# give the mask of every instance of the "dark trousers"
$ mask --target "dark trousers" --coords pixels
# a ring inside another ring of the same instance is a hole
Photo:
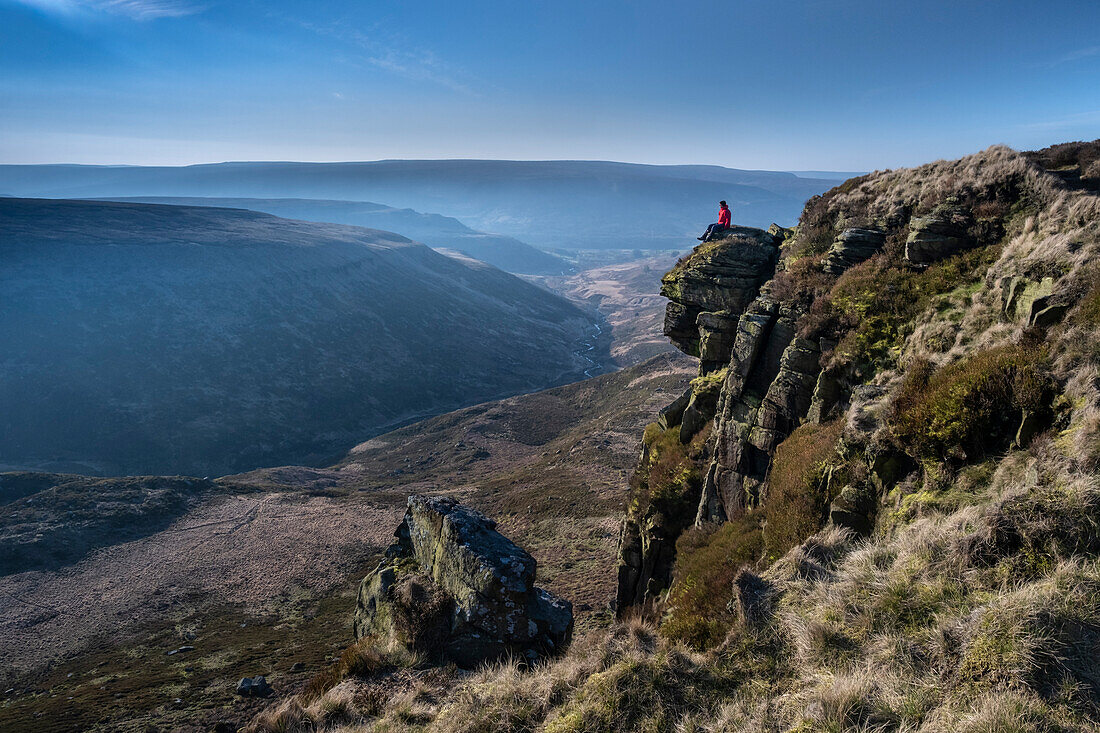
[[[714,223],[709,225],[701,240],[705,242],[710,241],[713,235],[725,230],[727,227],[719,223]]]

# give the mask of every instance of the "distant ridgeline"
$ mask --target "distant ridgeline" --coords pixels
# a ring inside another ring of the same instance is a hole
[[[582,378],[592,362],[580,356],[591,324],[581,310],[558,296],[484,264],[448,257],[389,232],[347,226],[311,224],[244,210],[121,203],[4,198],[0,200],[0,432],[0,466],[97,474],[172,473],[216,475],[263,466],[325,461],[370,436],[417,417]]]
[[[477,230],[505,235],[544,249],[681,249],[688,234],[694,237],[714,216],[718,200],[729,200],[737,222],[754,226],[794,222],[806,199],[835,185],[844,175],[805,178],[782,172],[737,170],[715,166],[660,166],[594,161],[390,160],[348,163],[239,162],[179,167],[101,166],[0,166],[0,192],[14,195],[76,198],[161,197],[266,198],[266,204],[245,207],[287,216],[389,228],[362,218],[366,201],[446,214]],[[309,203],[307,213],[294,213],[282,204],[270,209],[275,198],[340,200],[341,207],[328,202]],[[395,226],[393,230],[417,238],[413,232]]]

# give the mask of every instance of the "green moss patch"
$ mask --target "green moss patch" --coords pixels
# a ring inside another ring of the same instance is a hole
[[[916,318],[933,302],[940,311],[950,308],[952,303],[970,297],[980,286],[980,278],[999,253],[999,246],[990,246],[974,249],[947,259],[922,270],[912,268],[903,262],[899,255],[878,255],[844,273],[836,282],[826,299],[816,307],[819,328],[842,334],[835,352],[838,361],[852,367],[860,378],[867,378],[879,370],[895,365],[906,337],[912,332]],[[944,299],[949,294],[956,297]]]
[[[1055,393],[1055,385],[1049,373],[1044,350],[1036,345],[1006,345],[978,353],[935,371],[926,361],[912,365],[895,401],[892,418],[895,435],[903,447],[916,458],[928,460],[960,460],[985,455],[1002,447],[1013,438],[1023,415],[1048,412]]]
[[[660,515],[660,523],[678,534],[694,517],[707,461],[706,443],[711,431],[709,424],[687,444],[680,443],[679,425],[663,431],[653,423],[645,431],[646,458],[631,477],[632,492],[628,511],[635,517]]]

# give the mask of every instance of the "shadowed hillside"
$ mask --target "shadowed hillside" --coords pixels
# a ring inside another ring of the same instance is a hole
[[[561,275],[572,269],[568,262],[552,254],[544,252],[513,238],[472,230],[454,218],[369,202],[310,199],[271,199],[176,197],[126,197],[113,200],[166,204],[236,208],[258,211],[286,218],[318,222],[345,224],[395,232],[431,247],[453,249],[509,272],[536,275]]]
[[[395,234],[346,226],[309,224],[242,210],[92,202],[4,199],[0,204],[0,339],[6,346],[0,357],[0,465],[93,473],[181,473],[212,475],[264,465],[324,461],[366,436],[412,419],[482,400],[578,379],[593,362],[581,356],[587,332],[594,329],[585,314],[567,301],[487,265],[447,257]]]

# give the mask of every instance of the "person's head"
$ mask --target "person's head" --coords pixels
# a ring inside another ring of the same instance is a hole
[[[720,207],[724,207],[723,208],[727,207],[727,202],[723,200],[723,201],[718,202],[720,203]]]

